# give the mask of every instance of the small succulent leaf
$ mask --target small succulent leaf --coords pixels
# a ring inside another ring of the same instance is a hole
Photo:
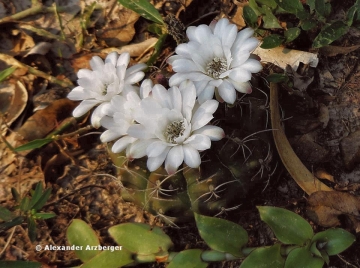
[[[317,0],[307,0],[306,3],[309,7],[310,11],[310,13],[314,13],[313,12],[315,9],[315,1]]]
[[[29,217],[27,218],[28,230],[28,235],[30,239],[32,242],[35,241],[36,237],[36,223],[34,219],[35,218]]]
[[[302,20],[301,23],[301,28],[306,31],[308,31],[312,29],[317,26],[318,22],[317,21],[313,19],[308,19],[310,20]]]
[[[0,267],[13,268],[40,268],[42,267],[42,263],[37,262],[23,261],[9,261],[4,260],[0,261]]]
[[[297,14],[299,12],[304,10],[303,6],[299,0],[275,0],[276,3],[283,9],[288,12],[293,14]]]
[[[0,219],[4,221],[11,221],[15,217],[11,211],[4,207],[0,206]]]
[[[20,203],[21,199],[20,195],[17,190],[13,187],[12,186],[11,191],[12,195],[16,202],[19,203]]]
[[[243,11],[243,16],[245,21],[248,26],[252,27],[256,27],[256,22],[257,24],[258,17],[255,11],[249,6],[244,6]]]
[[[180,252],[172,259],[167,267],[168,268],[184,268],[182,267],[191,268],[206,268],[209,264],[203,261],[202,260],[201,255],[203,251],[199,249],[192,249],[188,250],[185,250]]]
[[[240,268],[265,268],[269,267],[274,268],[283,268],[285,263],[285,259],[281,256],[280,250],[281,248],[281,244],[277,244],[269,247],[262,247],[258,248],[251,252],[249,256],[241,263]]]
[[[342,252],[352,245],[356,239],[355,240],[355,236],[345,230],[340,228],[335,228],[337,229],[329,229],[325,231],[321,232],[315,234],[312,240],[312,242],[326,242],[325,246],[322,248],[326,251],[329,256],[336,255]]]
[[[320,250],[321,256],[321,258],[325,261],[328,266],[330,261],[330,260],[329,256],[325,250]]]
[[[51,138],[46,138],[42,139],[38,139],[31,141],[16,148],[14,150],[17,152],[29,150],[40,148],[45,145],[53,141],[55,139]]]
[[[108,231],[111,236],[117,243],[125,248],[131,252],[136,254],[143,255],[156,254],[160,252],[167,252],[168,250],[173,244],[171,240],[168,235],[163,232],[159,227],[153,227],[149,225],[141,223],[124,223],[111,227]]]
[[[350,8],[347,12],[346,19],[346,23],[349,27],[350,26],[353,24],[356,13],[360,11],[359,10],[360,7],[356,4],[351,7]]]
[[[134,0],[130,1],[126,0],[118,0],[119,3],[125,7],[132,10],[137,13],[144,18],[160,24],[164,24],[164,22],[160,14],[156,8],[147,0]]]
[[[300,34],[301,32],[300,28],[296,27],[292,27],[294,28],[288,28],[284,33],[285,38],[286,38],[285,42],[287,43],[292,41],[296,39]]]
[[[317,247],[317,243],[315,242],[313,242],[310,247],[310,252],[316,256],[320,258],[322,258],[322,254],[321,253]]]
[[[281,36],[277,34],[273,34],[264,38],[262,43],[260,47],[264,49],[269,49],[277,47],[282,44],[282,43],[284,40],[285,39]]]
[[[243,256],[241,249],[247,244],[248,240],[248,235],[245,229],[239,225],[229,221],[222,219],[211,217],[206,216],[195,213],[195,218],[196,224],[200,235],[211,249],[222,252],[226,252],[238,257]],[[226,230],[226,232],[223,231]]]
[[[325,1],[323,0],[315,0],[315,11],[321,16],[325,18],[326,16],[327,11],[326,10],[325,5]]]
[[[50,196],[52,189],[51,187],[47,189],[42,193],[41,197],[37,200],[37,201],[32,207],[32,209],[39,210],[45,205]]]
[[[274,73],[269,75],[266,78],[266,79],[268,82],[277,83],[285,83],[289,81],[289,77],[285,74]]]
[[[37,218],[44,219],[49,219],[54,217],[57,215],[54,213],[36,213],[33,215]]]
[[[253,11],[254,11],[257,16],[260,16],[262,14],[262,10],[261,9],[257,4],[255,0],[249,0],[249,7],[251,7]]]
[[[19,216],[15,218],[9,221],[8,221],[1,223],[0,224],[0,232],[3,231],[5,231],[17,225],[19,225],[23,223],[25,219],[25,217],[21,216]]]
[[[121,250],[115,250],[113,251],[109,250],[99,251],[102,252],[98,254],[82,265],[81,268],[96,268],[101,267],[112,268],[116,268],[125,266],[134,262],[132,258],[132,254],[128,251],[126,249],[122,248]]]
[[[4,81],[7,78],[15,71],[17,67],[13,66],[11,67],[10,67],[0,72],[0,82]]]
[[[259,4],[268,6],[269,7],[272,9],[274,9],[278,6],[276,2],[273,0],[256,0]]]
[[[29,205],[29,207],[31,210],[36,203],[41,197],[43,191],[43,187],[42,182],[38,182],[36,185],[34,192],[31,195],[31,199]]]
[[[68,228],[66,232],[67,239],[70,245],[79,246],[80,250],[75,250],[75,254],[79,259],[85,263],[93,258],[101,252],[100,250],[85,250],[87,246],[91,247],[100,245],[100,242],[96,233],[87,223],[83,221],[78,219],[74,219]]]
[[[263,11],[264,9],[265,14],[262,19],[263,19],[264,22],[263,27],[266,29],[282,28],[278,21],[278,20],[272,12],[272,11],[269,7],[265,6],[263,6]]]
[[[297,214],[293,212],[289,211],[285,209],[267,206],[257,206],[260,213],[261,220],[268,224],[274,233],[278,240],[285,244],[295,244],[300,246],[304,244],[312,238],[314,234],[311,225],[307,221]]]
[[[348,31],[349,27],[348,25],[341,21],[335,21],[335,22],[328,26],[323,29],[322,30],[313,41],[313,47],[315,48],[319,48],[323,46],[328,45],[334,41],[338,39]]]
[[[297,248],[292,250],[288,255],[285,264],[284,268],[301,268],[305,267],[318,268],[322,268],[324,264],[324,260],[320,258],[313,256],[312,255],[310,251],[303,247],[299,248]]]
[[[29,197],[24,197],[21,201],[20,206],[20,210],[24,211],[24,212],[29,210],[29,207],[30,201]]]
[[[146,64],[151,67],[159,56],[162,50],[161,49],[168,35],[169,34],[164,34],[160,36],[159,36],[158,40],[154,46],[154,51],[150,58],[147,62]]]

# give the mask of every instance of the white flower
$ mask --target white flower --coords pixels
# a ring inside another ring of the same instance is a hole
[[[199,167],[201,160],[199,152],[210,148],[212,141],[221,140],[224,136],[224,131],[219,127],[211,125],[207,125],[213,117],[219,103],[215,100],[208,100],[200,105],[196,100],[196,89],[192,81],[187,80],[181,83],[179,87],[174,86],[167,90],[162,85],[155,85],[152,90],[152,96],[141,101],[141,108],[135,116],[135,120],[140,124],[133,124],[127,129],[128,136],[138,139],[130,145],[129,154],[129,158],[137,158],[133,155],[139,156],[148,155],[147,166],[150,171],[157,170],[165,160],[165,168],[169,174],[175,173],[179,166],[184,162],[191,168]]]
[[[204,25],[188,27],[187,31],[188,43],[178,45],[175,51],[177,55],[171,56],[168,60],[168,62],[176,73],[171,77],[169,82],[170,86],[178,85],[183,81],[188,79],[194,82],[197,90],[197,95],[200,103],[213,98],[215,92],[217,99],[232,104],[236,101],[236,90],[243,93],[251,93],[251,87],[249,81],[252,73],[259,72],[262,68],[260,62],[251,56],[251,52],[258,46],[259,42],[256,38],[252,37],[254,30],[247,28],[237,33],[236,25],[229,23],[228,19],[224,18],[216,22],[211,23],[210,26]]]
[[[98,56],[94,56],[90,61],[91,70],[87,69],[80,69],[77,74],[78,78],[78,86],[73,89],[68,95],[68,98],[75,101],[83,100],[73,111],[73,117],[79,117],[83,115],[95,106],[99,105],[92,113],[91,121],[93,126],[97,128],[100,126],[100,120],[104,115],[103,109],[105,103],[109,102],[115,96],[123,92],[126,93],[133,90],[131,85],[140,81],[146,75],[142,71],[147,67],[146,64],[137,64],[127,69],[130,59],[129,53],[124,53],[119,56],[116,52],[112,52],[106,57],[105,62]]]
[[[137,140],[136,138],[130,137],[127,135],[127,131],[130,126],[136,123],[134,119],[134,115],[140,108],[140,103],[142,99],[147,97],[150,95],[152,88],[152,83],[150,79],[145,79],[141,85],[139,94],[134,91],[128,92],[125,96],[121,95],[117,95],[112,98],[110,102],[104,105],[103,111],[106,115],[100,120],[100,124],[107,129],[100,137],[101,141],[105,143],[111,141],[118,139],[112,146],[112,150],[115,154],[123,151],[123,150],[130,147],[129,145]]]

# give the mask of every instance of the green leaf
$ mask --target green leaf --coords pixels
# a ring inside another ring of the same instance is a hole
[[[285,244],[290,244],[303,245],[313,237],[313,231],[311,225],[307,221],[297,214],[292,212],[285,209],[267,206],[257,206],[260,213],[261,220],[268,224],[274,233],[278,240]]]
[[[98,250],[85,250],[87,246],[97,246],[101,244],[95,232],[88,224],[83,221],[78,219],[74,219],[68,228],[66,233],[69,244],[72,245],[79,246],[83,250],[75,250],[76,255],[81,261],[86,262],[98,255],[102,251]]]
[[[132,254],[128,251],[126,249],[122,248],[121,250],[115,250],[113,251],[109,250],[105,250],[95,256],[87,262],[82,265],[81,268],[96,268],[100,267],[109,268],[115,268],[122,267],[131,263],[135,261],[132,258]]]
[[[248,26],[255,28],[258,18],[258,17],[254,10],[249,6],[244,6],[243,11],[243,16],[245,21]]]
[[[186,250],[182,251],[175,256],[171,261],[167,267],[168,268],[184,268],[182,267],[191,268],[206,268],[208,265],[208,263],[202,261],[201,256],[201,255],[203,251],[199,249],[189,249],[191,250]]]
[[[37,218],[43,219],[47,219],[55,217],[57,215],[54,213],[36,213],[33,215]]]
[[[266,78],[266,79],[268,82],[277,83],[285,83],[289,81],[289,77],[285,74],[282,74],[275,73],[268,75]]]
[[[10,221],[4,222],[0,224],[0,231],[5,231],[17,225],[19,225],[23,223],[25,219],[25,217],[21,216],[19,216],[15,218]]]
[[[17,67],[13,66],[11,67],[10,67],[0,72],[0,82],[2,82],[3,81],[15,71]]]
[[[173,244],[168,235],[163,232],[159,227],[152,227],[149,225],[141,223],[124,223],[111,227],[108,231],[111,236],[117,243],[133,253],[143,255],[156,254],[162,252],[167,252],[168,250]]]
[[[35,241],[36,237],[36,224],[35,220],[31,217],[29,217],[27,218],[28,230],[28,235],[30,239],[32,242]]]
[[[34,192],[33,191],[32,196],[29,204],[29,208],[32,209],[33,207],[38,201],[41,197],[43,191],[43,187],[42,182],[38,182],[36,185]]]
[[[0,267],[9,268],[41,268],[42,266],[42,264],[37,262],[23,261],[0,261]]]
[[[156,23],[153,23],[148,26],[148,31],[157,35],[160,36],[163,34],[165,34],[167,32],[166,28],[163,28],[165,27]]]
[[[164,24],[164,22],[160,14],[156,8],[147,0],[130,0],[132,1],[126,0],[118,0],[119,3],[125,7],[132,10],[137,13],[144,18],[160,24]]]
[[[301,28],[306,31],[310,30],[317,26],[318,22],[317,21],[313,19],[308,19],[310,20],[302,20],[301,23]]]
[[[147,63],[148,66],[152,66],[158,57],[161,52],[162,47],[168,35],[169,34],[164,34],[160,36],[154,47],[154,51]]]
[[[210,248],[222,252],[226,252],[239,257],[243,256],[241,249],[247,244],[248,240],[248,235],[245,229],[244,229],[239,225],[229,221],[217,218],[200,215],[201,214],[194,213],[197,227],[200,235],[204,240]]]
[[[304,10],[303,6],[299,0],[275,0],[278,5],[283,9],[288,12],[294,14],[296,14]]]
[[[276,18],[272,12],[272,11],[269,7],[265,6],[264,5],[263,9],[265,13],[265,14],[262,19],[263,19],[264,22],[263,27],[266,29],[282,28],[279,23],[277,18]]]
[[[20,210],[24,211],[24,212],[29,210],[29,205],[30,201],[29,197],[24,197],[21,201],[20,206]]]
[[[290,28],[285,31],[284,34],[285,38],[286,38],[285,42],[290,42],[294,40],[300,35],[301,31],[298,27],[293,27],[295,28]]]
[[[325,231],[317,233],[313,238],[312,241],[317,243],[325,243],[325,245],[322,249],[326,251],[329,256],[336,255],[342,252],[352,245],[356,240],[354,235],[353,235],[345,230],[340,228],[335,228],[337,229],[329,229]]]
[[[40,210],[46,203],[48,199],[50,196],[52,190],[51,186],[50,188],[46,189],[41,196],[33,206],[32,208],[36,210]]]
[[[313,257],[310,251],[303,247],[299,248],[297,248],[292,250],[287,257],[284,268],[305,268],[303,267],[310,268],[322,268],[324,264],[324,260],[320,258],[317,257]]]
[[[349,27],[348,25],[341,21],[335,21],[335,22],[328,26],[323,29],[318,35],[313,42],[313,46],[314,48],[318,48],[329,44],[338,39],[348,31]]]
[[[326,17],[326,13],[325,2],[324,0],[315,0],[315,9],[317,13],[321,16],[325,18]]]
[[[240,267],[241,268],[265,268],[269,267],[274,268],[283,268],[285,263],[285,259],[281,256],[280,249],[281,251],[281,244],[277,244],[269,247],[264,247],[258,248],[251,252],[249,256],[243,261]]]
[[[277,47],[282,44],[283,40],[284,42],[284,37],[281,36],[277,34],[273,34],[264,38],[262,43],[260,47],[264,49],[270,49],[276,47]]]
[[[0,206],[0,219],[4,221],[10,221],[15,217],[11,211],[4,207]]]
[[[265,5],[271,8],[271,9],[275,9],[277,7],[277,3],[273,0],[257,0],[255,1],[262,5]]]
[[[346,23],[349,27],[350,26],[353,24],[356,13],[360,11],[359,10],[360,7],[356,4],[351,7],[350,8],[347,13],[346,18]]]
[[[41,147],[53,141],[55,139],[51,138],[46,138],[42,139],[38,139],[31,141],[16,148],[14,150],[17,152],[29,150],[36,149]]]
[[[20,195],[14,187],[12,187],[11,190],[12,195],[16,202],[19,203],[20,203],[21,199]]]
[[[311,14],[315,9],[315,0],[307,0],[306,3],[309,7],[310,11]]]
[[[261,9],[257,4],[255,0],[249,0],[249,7],[251,7],[257,16],[260,16],[262,13]]]

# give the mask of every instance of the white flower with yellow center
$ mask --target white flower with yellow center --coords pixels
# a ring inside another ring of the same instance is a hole
[[[196,89],[192,81],[186,80],[179,85],[179,87],[175,86],[167,90],[162,85],[155,85],[152,90],[152,96],[141,100],[141,108],[135,116],[135,121],[139,123],[131,125],[127,130],[128,136],[138,140],[130,145],[130,158],[136,155],[148,155],[147,166],[150,171],[157,170],[165,160],[165,168],[169,174],[174,174],[180,165],[184,162],[191,168],[198,168],[201,162],[199,152],[211,148],[211,141],[216,141],[221,139],[225,136],[223,130],[219,127],[207,124],[211,121],[219,103],[215,100],[207,100],[200,105],[196,99]]]
[[[99,56],[94,56],[90,61],[91,70],[87,69],[80,69],[77,74],[78,78],[78,86],[73,89],[67,96],[70,99],[76,101],[83,101],[73,110],[73,116],[78,117],[82,116],[92,108],[98,105],[98,106],[93,112],[91,118],[92,125],[97,128],[100,127],[100,121],[104,114],[104,104],[108,103],[113,97],[122,93],[126,94],[128,92],[133,90],[132,85],[142,80],[144,76],[143,70],[147,67],[146,64],[137,64],[127,69],[130,59],[129,53],[124,53],[119,56],[116,52],[113,52],[108,55],[104,62]]]
[[[178,45],[175,51],[177,55],[171,56],[168,60],[168,62],[176,73],[171,77],[169,82],[170,86],[178,85],[183,81],[187,79],[193,81],[196,87],[198,99],[200,103],[213,98],[214,92],[218,100],[233,104],[236,99],[236,91],[244,93],[251,93],[251,87],[249,82],[252,74],[260,71],[263,67],[258,60],[252,57],[251,52],[258,46],[259,42],[256,38],[252,37],[254,32],[251,28],[246,28],[238,33],[236,25],[229,23],[228,19],[224,18],[216,22],[211,23],[210,26],[204,25],[194,26],[188,27],[186,34],[190,42]]]

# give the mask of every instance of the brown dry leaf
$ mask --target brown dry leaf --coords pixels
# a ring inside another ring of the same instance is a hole
[[[63,120],[71,115],[73,109],[76,107],[77,103],[74,102],[68,99],[61,99],[55,101],[43,110],[40,110],[30,117],[18,131],[18,133],[21,137],[22,141],[31,141],[37,139],[43,138],[54,129]]]
[[[117,19],[113,20],[106,24],[104,28],[96,32],[96,36],[98,40],[104,40],[107,45],[116,47],[120,46],[125,45],[130,42],[133,38],[135,34],[134,23],[139,19],[140,15],[128,9],[123,8],[118,14]]]
[[[24,86],[21,82],[17,81],[17,83],[13,80],[9,80],[9,82],[4,83],[0,84],[0,114],[4,115],[5,121],[8,126],[12,124],[21,114],[25,108],[28,100],[28,95],[27,91]],[[1,128],[3,125],[3,121],[2,123],[3,118],[0,118]]]
[[[102,53],[109,53],[115,51],[119,54],[121,54],[125,52],[129,53],[131,57],[137,57],[142,55],[148,51],[148,50],[152,49],[158,40],[159,39],[154,37],[139,43],[122,46],[120,49],[116,48],[106,48],[101,50]]]
[[[360,47],[360,45],[358,45],[347,47],[336,46],[328,45],[330,46],[321,47],[319,50],[320,54],[325,55],[323,56],[333,57],[339,54],[347,54],[356,50]]]
[[[344,215],[348,217],[352,223],[352,227],[356,232],[360,232],[360,216],[359,212],[360,208],[360,197],[344,192],[333,191],[331,192],[320,191],[314,193],[309,196],[308,202],[307,213],[310,218],[315,222],[320,225],[326,227],[333,227],[338,226],[341,224],[338,216]]]
[[[334,183],[335,182],[334,177],[325,170],[323,169],[318,169],[315,173],[315,175],[316,177],[321,179],[325,179]]]
[[[287,170],[299,186],[309,195],[315,192],[320,191],[331,191],[333,190],[321,182],[308,170],[297,156],[293,150],[282,128],[280,120],[278,97],[278,89],[276,84],[272,83],[270,85],[270,100],[271,120],[272,124],[274,141],[276,145],[279,155],[283,163]]]

